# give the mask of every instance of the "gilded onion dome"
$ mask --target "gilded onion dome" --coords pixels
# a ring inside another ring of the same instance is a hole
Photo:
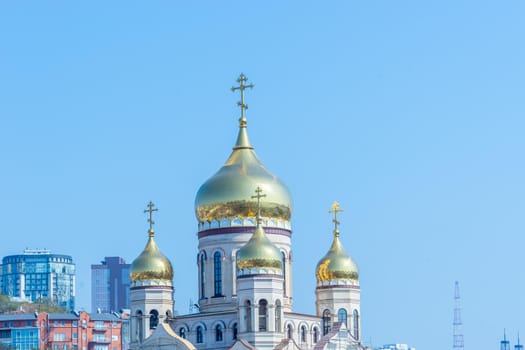
[[[255,231],[250,239],[237,253],[237,268],[240,270],[248,270],[257,269],[272,270],[282,272],[282,256],[280,251],[267,237],[261,224],[260,213],[262,209],[260,201],[261,198],[267,196],[260,194],[263,192],[260,186],[256,190],[257,195],[250,198],[257,198],[257,225]]]
[[[152,216],[154,211],[159,211],[151,200],[148,204],[148,209],[144,210],[145,213],[149,213],[149,217],[148,221],[150,226],[148,233],[149,239],[143,251],[133,262],[130,269],[130,278],[132,282],[153,281],[158,281],[167,282],[171,285],[173,278],[173,269],[171,263],[161,252],[154,239],[154,233],[153,226],[154,222]]]
[[[268,239],[261,225],[258,224],[254,233],[248,242],[237,252],[237,267],[239,270],[248,269],[267,269],[282,270],[282,258],[280,250]]]
[[[244,89],[253,87],[253,85],[243,85],[247,78],[242,74],[238,81],[241,86],[232,88],[232,90],[241,90],[241,101],[238,105],[242,108],[237,141],[230,156],[220,170],[206,181],[198,190],[195,201],[195,209],[198,222],[210,222],[214,220],[255,217],[256,201],[249,200],[254,187],[260,186],[265,192],[267,199],[261,208],[261,217],[289,221],[291,216],[292,202],[290,193],[285,185],[263,165],[256,155],[250,143],[247,132],[247,123],[244,112],[247,107],[244,103]]]
[[[352,257],[348,255],[339,239],[339,234],[337,217],[337,213],[343,211],[339,209],[339,206],[336,201],[333,206],[334,210],[329,211],[334,213],[335,217],[334,221],[335,225],[333,242],[328,252],[318,263],[316,269],[316,277],[318,285],[323,283],[337,280],[338,281],[357,281],[359,276],[359,271],[357,266]]]
[[[139,281],[155,280],[160,281],[173,281],[173,269],[169,260],[161,252],[154,239],[154,233],[153,229],[149,229],[149,239],[143,251],[133,262],[130,269],[130,277],[132,282]]]

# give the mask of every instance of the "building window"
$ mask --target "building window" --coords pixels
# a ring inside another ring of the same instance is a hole
[[[75,320],[72,322],[72,326],[74,327],[78,327],[78,322],[79,321]]]
[[[73,339],[78,339],[78,334],[79,333],[75,332],[73,334]]]
[[[314,327],[313,332],[313,342],[316,343],[318,342],[319,336],[319,331],[317,327]]]
[[[196,330],[196,343],[203,343],[203,328],[202,326],[198,326]]]
[[[159,320],[159,314],[157,310],[154,309],[150,311],[150,329],[154,329],[157,327]]]
[[[343,323],[348,327],[347,320],[347,313],[346,309],[342,308],[338,310],[338,322]]]
[[[144,339],[143,336],[143,315],[141,311],[140,310],[136,312],[136,317],[137,323],[136,321],[137,326],[136,333],[136,338],[140,343]]]
[[[222,296],[222,268],[221,253],[219,252],[215,252],[214,257],[214,295],[217,296]]]
[[[327,309],[323,311],[322,324],[323,322],[323,335],[325,335],[329,333],[331,329],[331,318],[330,311]]]
[[[54,333],[53,336],[53,341],[64,341],[66,340],[66,336],[65,333]]]
[[[218,342],[223,340],[223,332],[222,327],[219,323],[215,328],[215,340]]]
[[[238,327],[237,323],[234,323],[233,326],[233,340],[236,340],[237,338],[238,331]]]
[[[301,341],[302,343],[306,343],[307,332],[306,327],[304,324],[302,327],[301,325]]]
[[[246,300],[245,303],[245,307],[246,313],[245,317],[246,323],[246,330],[247,332],[251,332],[252,331],[251,320],[251,302],[248,300]]]
[[[359,340],[359,312],[355,309],[354,308],[353,315],[353,328],[354,338],[357,340]]]
[[[284,252],[281,252],[282,258],[282,264],[283,282],[283,295],[285,296],[287,295],[286,286],[286,256]]]
[[[278,300],[276,301],[275,314],[275,328],[276,332],[281,332],[281,323],[282,315],[281,317],[282,309],[282,308],[280,300]]]
[[[179,330],[179,336],[182,338],[186,339],[186,332],[184,327],[181,327]]]
[[[101,342],[103,343],[107,341],[106,336],[105,334],[93,334],[93,340],[96,342]]]
[[[205,285],[206,287],[205,280],[205,265],[206,257],[204,251],[200,256],[200,285],[201,299],[205,298]]]
[[[267,331],[267,302],[264,298],[259,301],[259,331],[263,331],[261,332]]]
[[[292,339],[293,334],[293,330],[291,324],[288,324],[287,327],[287,337],[288,339]]]

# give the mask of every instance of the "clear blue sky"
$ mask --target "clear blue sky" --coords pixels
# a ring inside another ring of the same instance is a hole
[[[160,208],[156,221],[157,241],[175,267],[176,309],[185,314],[190,298],[197,299],[197,225],[192,205],[198,187],[224,163],[235,141],[238,112],[235,104],[238,99],[229,89],[241,71],[256,85],[247,95],[250,138],[263,162],[288,185],[294,198],[294,306],[296,311],[314,313],[315,265],[330,246],[332,225],[328,210],[334,199],[346,210],[341,216],[342,242],[361,267],[363,338],[375,344],[404,341],[422,350],[442,350],[452,347],[453,281],[460,280],[466,349],[496,349],[505,326],[513,344],[518,331],[525,332],[524,216],[525,210],[525,2],[518,0],[366,1],[326,2],[177,2],[173,1],[5,2],[0,3],[0,216],[3,231],[0,256],[21,253],[24,248],[51,248],[53,252],[73,255],[77,265],[77,306],[90,309],[90,264],[118,254],[130,262],[140,253],[146,241],[147,222],[143,210],[150,199]]]

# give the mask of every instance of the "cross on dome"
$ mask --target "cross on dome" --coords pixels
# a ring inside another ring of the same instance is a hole
[[[332,205],[332,209],[328,212],[334,214],[334,219],[331,221],[334,222],[334,234],[339,235],[339,232],[338,227],[340,223],[337,219],[337,214],[343,212],[344,210],[339,208],[341,207],[337,201],[334,201]]]
[[[240,90],[241,94],[241,101],[240,101],[236,104],[241,107],[241,118],[239,119],[241,128],[246,126],[246,119],[244,113],[247,108],[248,110],[248,104],[247,106],[244,102],[244,90],[248,88],[252,89],[255,86],[251,83],[247,85],[244,84],[248,79],[242,72],[237,81],[240,85],[236,87],[235,86],[231,88],[232,92],[235,92],[236,90]]]
[[[155,223],[152,218],[153,212],[158,211],[158,208],[154,208],[155,205],[154,204],[151,200],[147,205],[148,209],[145,209],[144,212],[145,213],[149,212],[149,216],[148,220],[149,226],[150,224],[149,231],[151,233],[153,233],[153,226]]]
[[[256,218],[258,226],[260,224],[262,220],[260,216],[260,199],[267,196],[265,195],[267,194],[262,194],[263,190],[258,186],[255,191],[256,193],[256,195],[250,197],[253,199],[257,198],[257,214]]]

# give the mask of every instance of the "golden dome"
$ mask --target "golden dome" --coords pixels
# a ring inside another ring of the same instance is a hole
[[[170,262],[161,252],[154,240],[154,233],[153,229],[149,229],[149,239],[142,253],[135,259],[131,265],[130,274],[131,281],[162,280],[171,282],[173,279],[173,269]]]
[[[237,267],[239,270],[248,269],[277,269],[282,271],[282,256],[280,251],[267,237],[261,225],[258,224],[254,233],[250,239],[237,253]]]
[[[316,277],[318,283],[327,282],[335,280],[350,280],[354,281],[358,280],[359,274],[358,267],[354,261],[346,252],[339,239],[339,232],[336,228],[334,232],[334,240],[328,252],[319,262],[316,269]]]
[[[262,217],[279,219],[289,221],[291,216],[292,204],[291,196],[286,186],[261,163],[249,141],[247,130],[247,124],[244,114],[244,95],[241,95],[241,114],[238,137],[232,153],[222,168],[202,185],[196,194],[195,205],[196,216],[199,222],[203,222],[215,220],[253,217],[257,209],[257,201],[249,200],[254,188],[258,186],[262,188],[267,196],[264,204],[261,208]],[[243,84],[246,79],[242,74],[240,80],[243,93],[245,86]]]

